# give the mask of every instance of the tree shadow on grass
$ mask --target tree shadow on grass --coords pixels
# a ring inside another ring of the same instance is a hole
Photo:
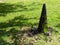
[[[8,31],[4,30],[0,30],[0,45],[17,45],[16,36],[16,35],[18,31],[19,30],[16,30],[13,28]],[[11,36],[12,34],[12,36],[8,41],[3,39],[4,38],[7,37]],[[13,39],[14,39],[14,40],[13,41]],[[9,42],[9,40],[10,40],[10,41]],[[3,37],[3,38],[2,38],[2,37]]]
[[[60,24],[57,24],[55,27],[59,29],[60,29]],[[59,30],[55,30],[55,33],[59,33]]]
[[[29,11],[35,10],[35,8],[29,8],[25,5],[22,3],[13,4],[5,3],[0,3],[0,16],[6,16],[6,14],[16,12]],[[33,6],[33,5],[32,4],[32,6]]]
[[[34,19],[34,20],[38,18],[24,18],[24,16],[22,15],[18,17],[13,18],[15,19],[10,20],[6,21],[8,22],[0,23],[0,28],[6,28],[16,26],[22,27],[23,26],[28,26],[37,25],[37,23],[31,24],[33,23],[28,22],[29,20]]]
[[[14,18],[14,19],[6,21],[8,22],[0,23],[0,37],[3,37],[6,36],[9,37],[11,34],[13,37],[12,37],[12,42],[14,38],[14,44],[13,45],[15,44],[16,45],[17,44],[17,40],[18,40],[16,36],[18,34],[18,32],[23,34],[22,35],[26,32],[27,32],[28,30],[27,31],[24,31],[24,30],[23,31],[19,31],[15,29],[14,28],[10,29],[8,32],[7,30],[3,30],[3,28],[5,29],[5,28],[14,27],[14,26],[23,27],[23,26],[30,26],[31,27],[32,25],[37,25],[37,23],[32,24],[28,22],[29,20],[34,19],[34,20],[38,18],[25,18],[24,15],[21,15],[21,16],[17,17]],[[6,45],[8,44],[11,44],[12,45],[10,42],[6,42]],[[29,30],[30,33],[32,33],[32,30]],[[2,45],[5,44],[5,42],[2,41],[0,41],[4,43]],[[33,30],[34,33],[34,30]],[[19,29],[20,30],[20,29]],[[36,32],[36,31],[35,31]],[[2,40],[2,39],[1,40]],[[15,43],[16,43],[16,44]]]
[[[8,31],[2,29],[4,28],[4,29],[9,27],[20,26],[18,27],[27,26],[37,25],[37,23],[32,24],[28,22],[29,20],[34,19],[34,20],[38,18],[24,18],[23,14],[22,16],[17,17],[13,18],[15,19],[9,20],[6,22],[0,23],[0,45],[17,45],[17,40],[16,42],[17,38],[16,36],[18,32],[20,33],[24,33],[29,31],[26,31],[22,30],[24,31],[19,31],[13,28]],[[18,12],[27,11],[36,10],[32,8],[30,9],[29,9],[25,6],[22,4],[12,4],[4,3],[0,3],[0,16],[6,16],[6,14],[14,12]],[[8,42],[2,39],[4,38],[1,38],[5,36],[10,37],[8,36],[12,35],[12,42],[14,38],[15,39],[13,43]],[[29,30],[30,33],[35,32],[33,33],[37,32],[34,30]]]
[[[5,41],[1,38],[0,39],[0,45],[13,45]]]
[[[14,28],[10,29],[9,31],[6,31],[6,30],[0,30],[0,45],[19,45],[21,42],[19,42],[19,39],[23,38],[24,35],[25,35],[26,32],[28,34],[28,37],[30,37],[35,35],[38,34],[36,29],[34,30],[31,28],[31,30],[29,29],[27,31],[24,30],[23,31],[19,31]],[[8,41],[4,40],[3,38],[5,38],[5,37],[10,37],[12,35],[12,37],[11,38],[9,38],[9,40]],[[34,35],[31,35],[31,34],[34,34]],[[25,40],[22,40],[22,42]],[[30,32],[29,34],[28,32]],[[20,36],[20,35],[22,35]],[[2,38],[2,37],[4,37]],[[27,36],[26,36],[27,37]]]
[[[5,16],[7,13],[16,12],[24,11],[25,10],[25,6],[17,4],[16,5],[14,4],[4,3],[0,3],[0,16]],[[19,7],[19,11],[18,9]]]
[[[60,28],[60,24],[59,24],[54,27]]]

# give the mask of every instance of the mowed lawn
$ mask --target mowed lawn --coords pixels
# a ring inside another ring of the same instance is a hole
[[[58,0],[49,0],[51,1],[47,0],[4,0],[3,3],[1,1],[0,6],[0,45],[17,45],[16,37],[16,33],[19,31],[21,31],[21,28],[27,26],[27,27],[38,26],[39,20],[41,14],[42,8],[43,3],[46,3],[47,13],[47,17],[48,21],[47,19],[48,25],[48,27],[52,27],[54,30],[53,34],[51,35],[54,35],[50,37],[52,37],[52,42],[46,42],[46,39],[44,38],[48,38],[43,35],[39,34],[38,33],[39,38],[41,35],[41,40],[39,40],[34,44],[37,45],[60,45],[59,41],[60,43],[60,1]],[[15,41],[11,41],[11,38],[13,37]],[[15,43],[12,43],[13,42]]]

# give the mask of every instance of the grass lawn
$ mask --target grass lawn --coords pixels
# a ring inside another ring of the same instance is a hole
[[[0,3],[0,45],[17,45],[16,34],[19,30],[20,32],[22,27],[26,27],[27,26],[28,27],[37,26],[39,21],[39,19],[41,12],[43,3],[46,3],[47,9],[47,14],[48,22],[48,26],[53,28],[54,29],[54,33],[53,31],[51,38],[52,38],[52,41],[50,42],[46,40],[50,40],[50,38],[46,37],[46,36],[41,34],[37,34],[38,37],[42,39],[40,40],[36,40],[38,41],[33,44],[36,45],[60,45],[59,41],[60,43],[60,34],[59,36],[60,32],[59,29],[60,31],[60,1],[58,0],[49,0],[51,1],[47,0],[16,0],[18,1],[14,0],[4,0],[3,3]],[[10,38],[13,38],[13,41],[11,41],[12,39]]]

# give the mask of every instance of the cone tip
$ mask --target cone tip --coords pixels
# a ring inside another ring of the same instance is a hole
[[[47,5],[45,3],[42,5]]]

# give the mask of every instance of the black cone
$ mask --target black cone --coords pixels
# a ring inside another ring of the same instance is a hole
[[[37,28],[38,32],[44,32],[44,27],[47,27],[47,20],[46,9],[46,4],[43,4],[43,6],[40,19],[39,21],[38,30]]]

